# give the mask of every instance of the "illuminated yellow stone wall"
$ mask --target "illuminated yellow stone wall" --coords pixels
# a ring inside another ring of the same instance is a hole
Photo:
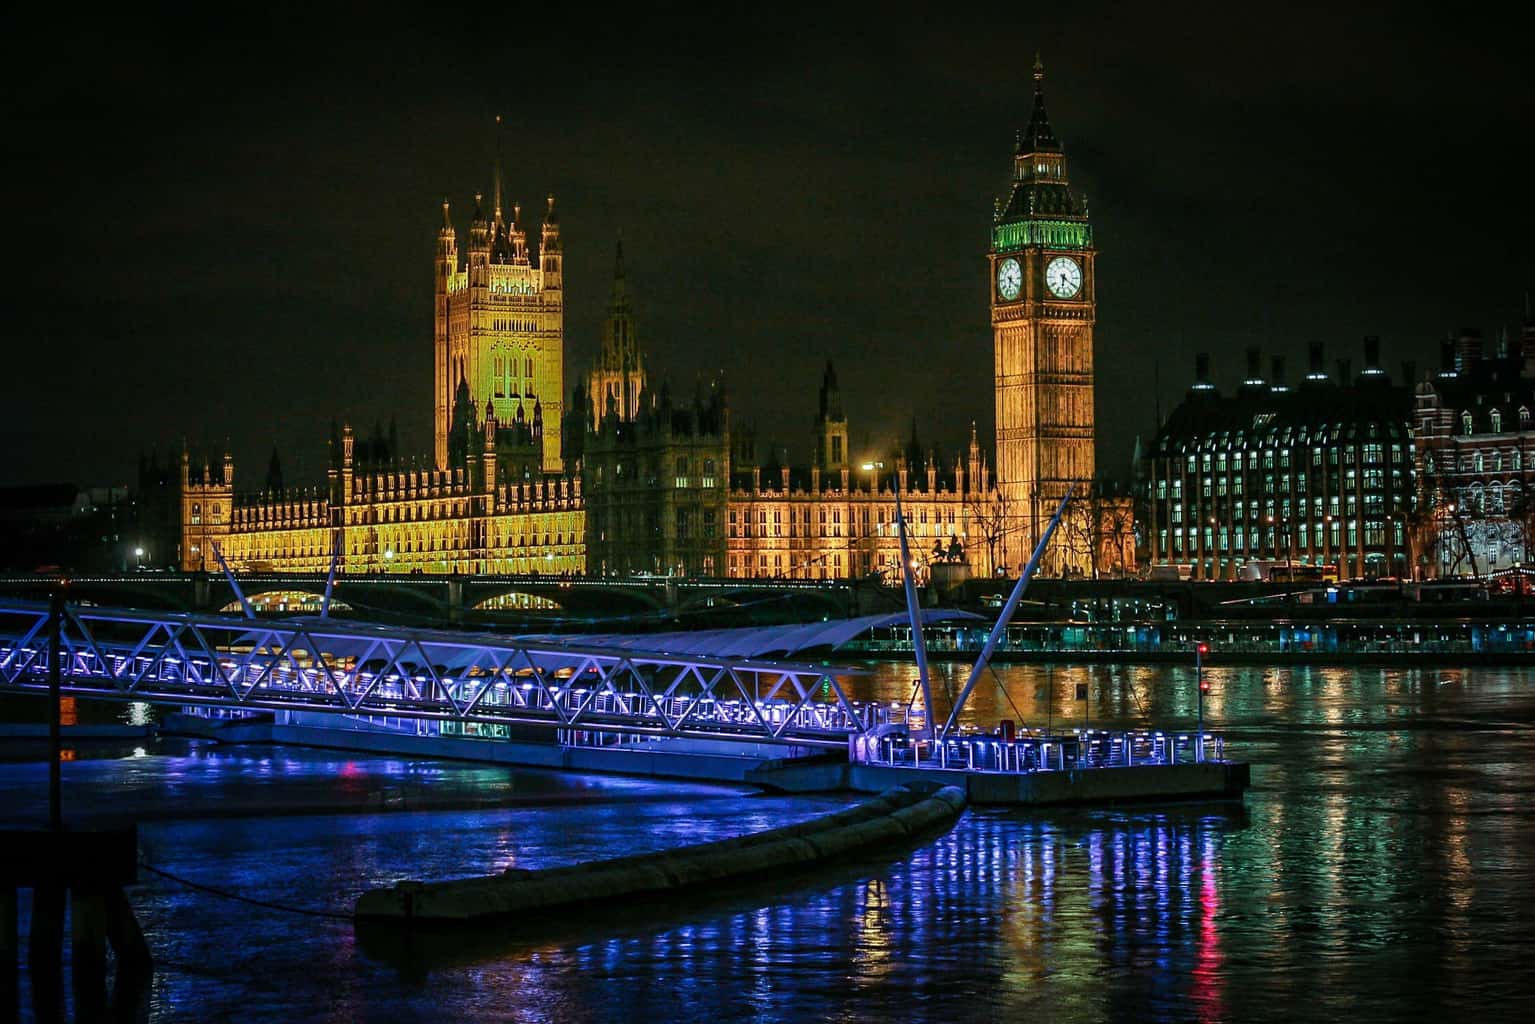
[[[552,475],[521,483],[484,484],[485,463],[476,458],[468,471],[405,471],[355,475],[348,466],[333,474],[336,493],[346,495],[338,505],[322,498],[294,501],[234,495],[229,484],[193,484],[184,488],[183,568],[190,571],[216,571],[212,543],[217,542],[230,568],[237,572],[270,571],[327,572],[338,519],[342,528],[343,572],[502,573],[580,574],[586,570],[585,515],[579,480]]]
[[[501,423],[513,423],[519,404],[530,423],[538,406],[544,423],[543,470],[561,471],[560,430],[564,408],[562,251],[553,195],[548,197],[538,252],[530,252],[519,206],[513,205],[510,220],[504,216],[498,195],[488,219],[477,202],[465,262],[461,263],[455,234],[444,203],[444,224],[439,231],[434,275],[435,461],[438,468],[447,466],[454,395],[462,376],[481,421],[490,406]]]
[[[845,485],[838,478],[829,478],[827,488],[791,489],[785,473],[772,480],[762,476],[756,489],[734,489],[729,496],[726,518],[728,576],[740,578],[847,579],[879,573],[891,582],[899,578],[900,550],[894,495],[888,487],[875,491],[852,474]],[[902,509],[908,523],[908,542],[919,580],[926,580],[936,544],[941,543],[946,557],[951,543],[957,540],[963,549],[963,560],[974,576],[991,573],[988,548],[972,523],[976,508],[991,499],[989,492],[938,488],[932,477],[926,477],[915,491],[903,484]]]

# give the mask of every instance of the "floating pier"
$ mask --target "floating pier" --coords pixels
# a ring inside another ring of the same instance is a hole
[[[355,904],[354,918],[361,921],[456,924],[625,898],[693,889],[837,860],[850,854],[900,844],[951,826],[967,806],[965,795],[959,788],[910,785],[890,790],[854,808],[805,822],[741,837],[634,856],[535,871],[513,869],[487,877],[432,883],[409,881],[364,893]]]

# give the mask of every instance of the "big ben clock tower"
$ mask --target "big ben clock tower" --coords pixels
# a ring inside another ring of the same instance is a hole
[[[1075,485],[1082,496],[1094,478],[1093,336],[1095,317],[1095,250],[1086,207],[1069,189],[1064,153],[1047,117],[1043,94],[1043,66],[1036,57],[1034,103],[1030,121],[1017,146],[1011,192],[995,213],[989,257],[994,354],[998,487],[1008,519],[1003,562],[1015,571],[1029,556],[1068,486]],[[1070,540],[1087,534],[1062,523],[1040,568],[1047,573],[1088,568],[1088,551]]]

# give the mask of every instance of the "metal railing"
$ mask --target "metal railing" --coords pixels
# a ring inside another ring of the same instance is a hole
[[[1071,733],[1046,736],[957,735],[935,742],[897,735],[870,737],[858,743],[855,755],[860,762],[900,768],[961,770],[971,772],[1018,773],[1183,764],[1225,760],[1224,738],[1211,732],[1077,730]]]
[[[884,705],[851,702],[830,670],[820,666],[753,660],[686,657],[543,641],[532,643],[487,635],[410,630],[325,619],[253,620],[217,615],[157,613],[67,605],[59,616],[35,602],[0,602],[0,692],[47,689],[49,636],[55,628],[60,634],[62,689],[74,695],[186,705],[312,711],[487,723],[519,723],[573,729],[845,748],[849,737],[875,728],[886,720]]]

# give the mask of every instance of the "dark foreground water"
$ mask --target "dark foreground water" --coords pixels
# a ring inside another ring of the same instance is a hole
[[[909,1020],[1501,1020],[1527,1016],[1535,994],[1535,674],[1503,670],[1237,669],[1213,673],[1207,712],[1255,769],[1244,808],[1189,807],[1091,813],[971,811],[952,832],[923,847],[696,899],[525,921],[497,932],[401,946],[355,931],[349,922],[241,906],[151,877],[132,894],[160,965],[151,1008],[154,1020],[904,1021]],[[437,878],[551,864],[736,834],[824,812],[839,800],[764,798],[725,788],[569,778],[492,768],[270,748],[222,750],[169,745],[78,752],[64,776],[74,814],[149,811],[141,843],[151,863],[201,882],[300,907],[345,912],[360,889],[408,877]],[[1086,669],[1005,666],[977,692],[976,720],[1068,718],[1128,724],[1193,718],[1193,675],[1173,668]],[[38,816],[41,763],[0,763],[0,818]],[[887,666],[853,684],[863,695],[904,700],[911,672]],[[381,814],[323,812],[324,806],[462,807],[484,798],[510,806]],[[1078,681],[1091,687],[1086,705],[1073,699]],[[288,801],[306,814],[273,814]]]

